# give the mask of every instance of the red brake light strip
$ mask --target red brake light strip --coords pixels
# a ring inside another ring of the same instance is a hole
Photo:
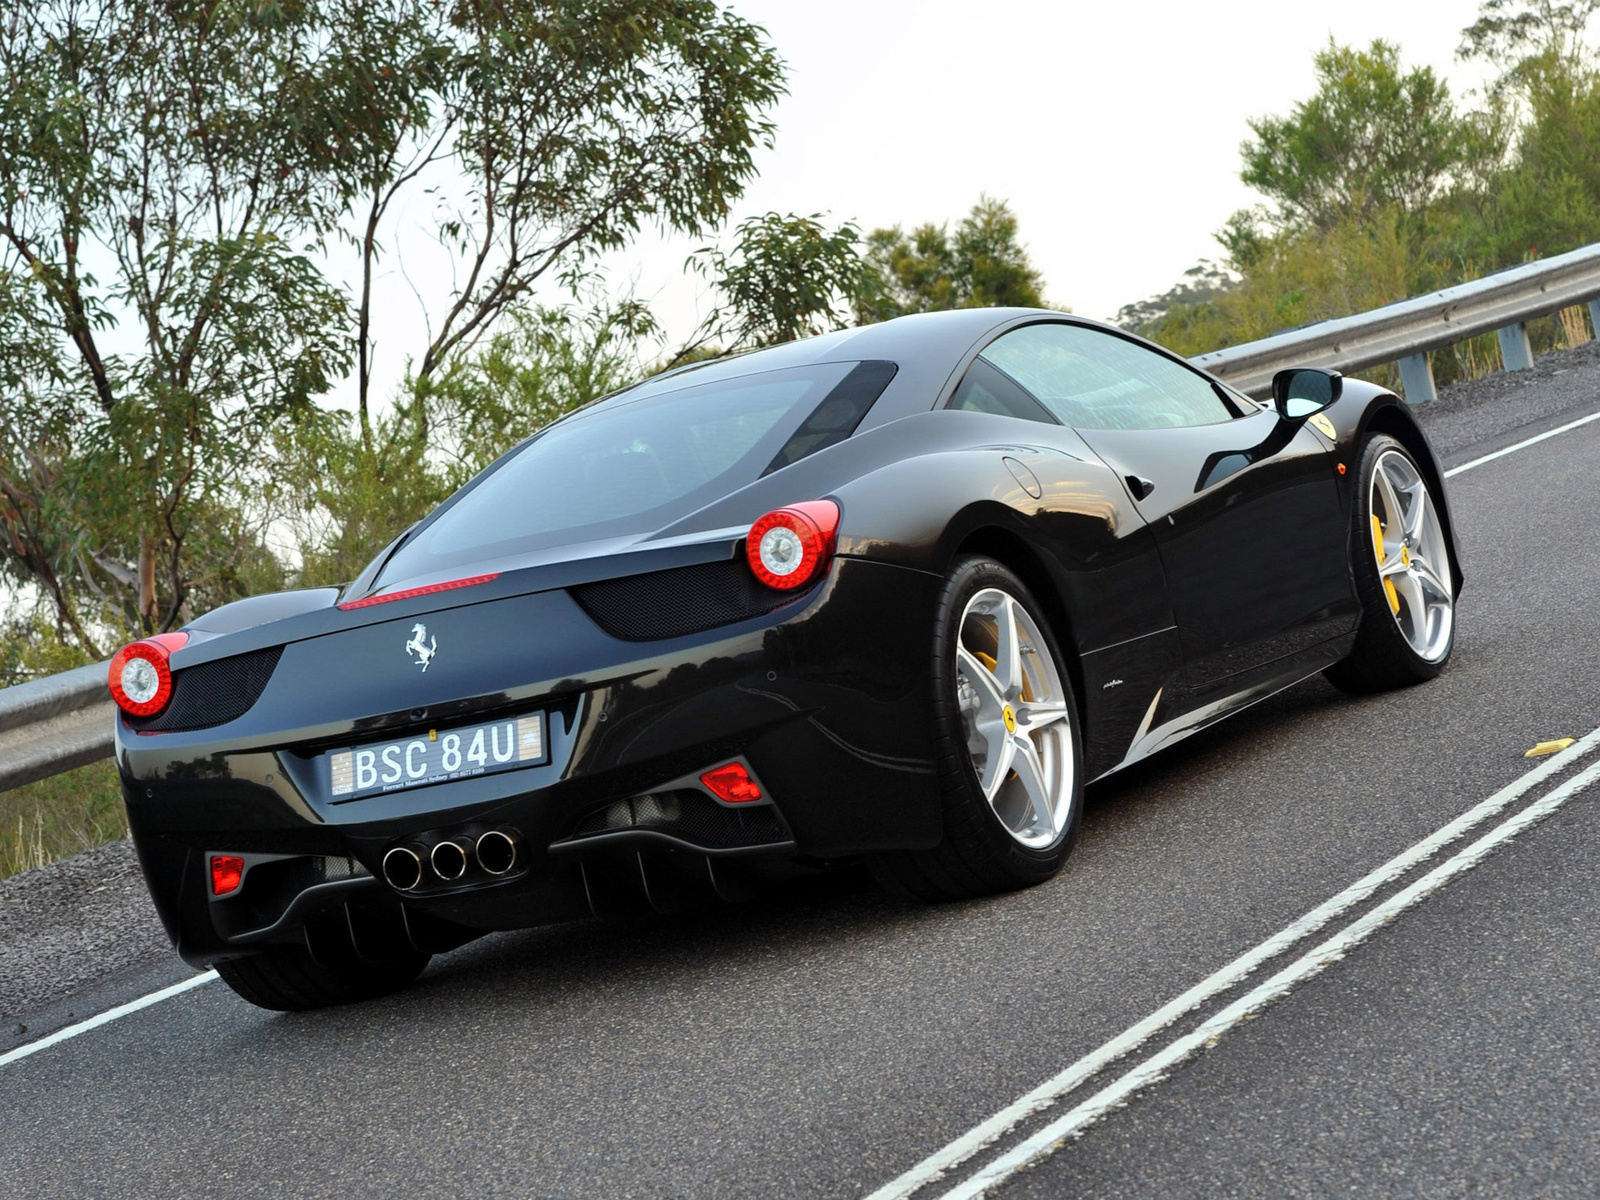
[[[341,610],[351,610],[483,584],[498,578],[498,572],[417,587],[341,603],[337,607]]]

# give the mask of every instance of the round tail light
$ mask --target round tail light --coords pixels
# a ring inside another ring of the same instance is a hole
[[[790,505],[764,515],[753,524],[746,539],[746,554],[751,570],[760,582],[774,589],[793,590],[814,581],[825,570],[833,555],[840,510],[833,500],[819,500]]]
[[[172,675],[168,661],[171,653],[186,644],[189,635],[183,633],[168,633],[154,636],[125,646],[114,655],[109,665],[108,682],[112,696],[119,708],[129,715],[147,717],[160,713],[168,703],[172,692]]]

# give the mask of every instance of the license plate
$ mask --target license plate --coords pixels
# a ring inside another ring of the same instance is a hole
[[[400,740],[379,742],[333,751],[325,756],[329,767],[331,796],[340,801],[537,765],[546,761],[545,719],[542,712],[447,730],[432,730]]]

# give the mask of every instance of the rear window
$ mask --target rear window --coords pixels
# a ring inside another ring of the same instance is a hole
[[[555,422],[449,499],[386,564],[375,586],[496,557],[600,539],[653,532],[768,473],[849,436],[895,373],[893,363],[843,362],[776,370],[695,384],[693,372],[645,384]]]

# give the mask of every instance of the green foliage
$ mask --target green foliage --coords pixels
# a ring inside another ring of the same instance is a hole
[[[696,235],[719,224],[753,172],[753,150],[772,141],[768,111],[783,89],[782,65],[759,29],[708,0],[520,0],[486,5],[457,0],[305,0],[290,5],[159,0],[49,0],[8,10],[0,25],[0,581],[48,611],[57,636],[96,656],[130,631],[152,632],[284,576],[268,541],[277,505],[328,535],[309,538],[308,577],[338,577],[389,522],[446,492],[454,475],[437,464],[436,428],[450,421],[469,376],[491,370],[501,316],[524,305],[541,280],[578,285],[600,252],[620,247],[646,224]],[[372,416],[372,293],[386,215],[415,197],[434,217],[437,235],[458,259],[460,285],[427,313],[430,336],[412,360],[413,386],[392,414]],[[354,366],[358,393],[356,442],[317,402]],[[352,299],[325,274],[344,246],[357,254],[360,282]]]
[[[505,326],[479,351],[453,361],[449,371],[434,381],[413,379],[413,394],[430,415],[429,434],[452,490],[533,433],[571,411],[635,382],[641,375],[636,349],[640,341],[659,333],[652,315],[642,306],[632,301],[582,314],[569,307],[521,309],[511,314]]]
[[[342,298],[297,244],[308,233],[327,232],[340,211],[325,131],[336,115],[327,54],[318,48],[316,6],[222,6],[109,0],[97,5],[49,4],[13,9],[0,27],[0,62],[8,85],[0,98],[0,329],[27,331],[9,345],[1,381],[0,572],[12,584],[33,586],[54,609],[57,626],[91,653],[100,653],[104,630],[169,628],[189,604],[228,596],[231,557],[201,554],[229,541],[210,519],[236,509],[257,475],[259,449],[273,424],[310,403],[349,363]]]
[[[1017,221],[1005,201],[981,197],[951,236],[946,226],[924,225],[907,234],[899,227],[874,230],[867,239],[867,257],[877,284],[857,299],[855,316],[862,323],[886,320],[909,313],[960,308],[1002,306],[1043,307],[1042,280],[1019,241]]]
[[[1443,82],[1426,69],[1405,70],[1395,47],[1380,41],[1363,51],[1331,44],[1315,58],[1316,92],[1284,116],[1252,121],[1255,138],[1243,144],[1242,176],[1273,204],[1236,213],[1217,236],[1227,255],[1225,273],[1196,271],[1204,287],[1182,285],[1163,296],[1123,308],[1120,321],[1191,356],[1319,320],[1344,316],[1477,277],[1490,271],[1600,240],[1600,74],[1583,33],[1600,0],[1485,0],[1477,21],[1464,32],[1463,57],[1481,57],[1501,67],[1501,78],[1476,112],[1458,108]],[[1493,337],[1472,339],[1432,355],[1440,382],[1479,375],[1499,362]],[[1584,323],[1571,319],[1530,329],[1537,346],[1570,343]],[[1393,367],[1367,372],[1392,383]]]
[[[580,282],[594,255],[624,246],[645,224],[696,235],[719,225],[754,171],[753,148],[772,143],[774,127],[764,114],[783,92],[782,64],[759,29],[709,0],[517,0],[504,4],[418,3],[418,20],[426,34],[417,53],[437,54],[439,84],[369,166],[366,231],[360,241],[364,281],[359,306],[361,414],[367,421],[370,293],[379,224],[393,205],[428,185],[433,167],[445,165],[465,183],[460,196],[435,195],[436,234],[458,260],[461,281],[432,324],[429,343],[412,360],[414,376],[427,381],[491,335],[501,313],[526,302],[531,290],[547,276]]]
[[[1548,52],[1515,64],[1516,93],[1524,116],[1511,162],[1491,179],[1473,207],[1475,253],[1484,262],[1507,265],[1600,240],[1600,74],[1593,66]]]
[[[1330,43],[1313,61],[1317,90],[1309,100],[1294,105],[1288,117],[1265,117],[1248,123],[1256,137],[1242,144],[1242,180],[1279,204],[1279,223],[1327,228],[1347,218],[1367,219],[1380,210],[1394,208],[1408,215],[1422,214],[1463,169],[1492,149],[1477,123],[1457,114],[1446,84],[1427,67],[1401,72],[1398,47],[1378,39],[1365,51]]]
[[[127,836],[128,828],[117,773],[110,759],[12,790],[0,792],[0,879]]]
[[[1522,63],[1553,55],[1571,62],[1580,61],[1584,53],[1584,34],[1591,17],[1600,7],[1600,0],[1482,0],[1477,20],[1463,31],[1463,40],[1457,54],[1462,58],[1487,60],[1515,74]]]
[[[349,413],[316,413],[280,433],[273,450],[277,471],[271,490],[263,496],[293,538],[293,554],[300,564],[292,579],[295,586],[335,586],[350,582],[381,548],[444,499],[451,491],[430,455],[425,426],[416,403],[398,403],[372,422],[364,438],[357,421]]]
[[[1304,230],[1268,238],[1238,283],[1218,282],[1217,290],[1200,299],[1172,303],[1157,318],[1137,324],[1138,332],[1187,356],[1261,338],[1282,330],[1382,306],[1410,295],[1417,267],[1405,229],[1405,215],[1392,208],[1364,221],[1348,216],[1327,230]]]
[[[701,249],[689,260],[689,267],[713,281],[719,303],[695,340],[671,360],[675,365],[689,360],[687,356],[713,338],[735,348],[751,348],[779,343],[845,326],[851,306],[873,286],[874,277],[858,252],[859,231],[848,222],[831,231],[821,224],[821,213],[805,217],[770,213],[745,220],[735,230],[735,246],[731,253],[714,246]]]
[[[1157,322],[1176,310],[1194,311],[1219,298],[1236,284],[1238,276],[1211,260],[1203,260],[1183,273],[1184,277],[1167,292],[1124,307],[1117,313],[1116,322],[1128,328],[1154,328]]]

